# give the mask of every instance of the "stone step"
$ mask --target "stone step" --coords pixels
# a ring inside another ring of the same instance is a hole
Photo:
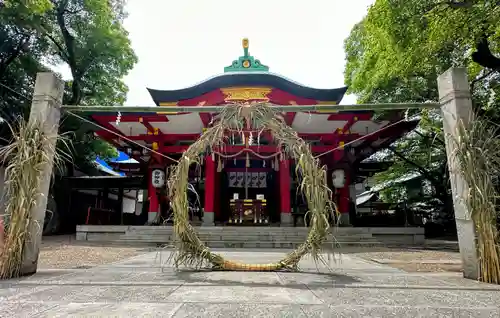
[[[280,241],[297,240],[302,241],[306,239],[308,235],[239,235],[211,235],[199,234],[198,237],[203,240],[217,241],[218,240],[235,240],[242,241],[246,240],[253,241]],[[121,237],[128,238],[152,238],[162,240],[170,240],[176,236],[172,235],[155,235],[140,233],[127,233]],[[329,239],[344,240],[348,239],[353,241],[360,240],[370,240],[374,238],[373,236],[369,235],[353,235],[349,236],[345,235],[329,235]]]
[[[213,232],[197,231],[198,235],[217,236],[239,236],[243,235],[248,236],[270,236],[277,237],[275,236],[305,237],[308,235],[308,231],[294,232],[267,232],[245,231],[225,231]],[[172,235],[175,233],[172,231],[126,231],[125,234],[134,234],[157,235]],[[342,236],[365,237],[370,237],[373,235],[370,233],[355,233],[333,232],[329,232],[335,236]]]
[[[302,244],[297,242],[293,243],[289,242],[232,242],[212,241],[208,241],[204,244],[210,248],[259,248],[292,249],[296,248]],[[393,244],[393,245],[382,242],[374,241],[354,241],[330,242],[332,241],[323,243],[323,248],[327,251],[328,249],[342,247],[353,247],[357,246],[368,247],[401,247],[401,244]],[[107,240],[106,242],[110,244],[133,246],[147,247],[170,246],[171,242],[157,242],[134,240],[125,240],[119,239],[117,240]],[[411,246],[411,243],[404,246]]]
[[[237,239],[226,239],[222,240],[218,239],[206,239],[200,238],[201,241],[206,242],[215,242],[231,244],[250,243],[268,243],[270,244],[278,242],[284,242],[294,244],[300,244],[304,242],[304,239],[286,240],[259,240]],[[173,242],[173,239],[166,239],[161,237],[143,236],[128,236],[120,238],[122,241],[135,242],[143,242],[160,243],[164,243]],[[327,239],[327,243],[333,243],[340,242],[338,243],[347,242],[379,242],[373,238],[372,239],[358,240],[353,240],[349,238],[343,238],[334,240],[330,238],[331,239]]]
[[[260,239],[244,239],[234,238],[230,239],[208,238],[200,238],[200,240],[205,241],[235,242],[246,242],[244,241],[253,242],[281,242],[279,241],[288,242],[298,242],[300,243],[305,241],[305,239],[295,238],[297,239],[266,239],[268,240]],[[174,241],[174,238],[170,237],[166,238],[162,237],[140,236],[127,236],[119,239],[130,241],[138,240],[139,241],[164,242]],[[327,241],[338,242],[348,241],[365,242],[374,242],[379,241],[375,238],[363,239],[354,239],[347,237],[344,238],[328,238]]]
[[[208,232],[213,233],[228,232],[243,233],[241,232],[264,233],[296,232],[300,233],[309,231],[309,228],[305,227],[281,227],[259,226],[243,226],[221,227],[197,227],[193,227],[199,232]],[[125,230],[130,231],[160,232],[168,231],[173,231],[173,226],[153,226],[149,227],[141,226],[130,226]],[[356,228],[342,227],[340,228],[331,228],[330,230],[342,233],[355,234],[367,233],[366,229],[360,228]]]

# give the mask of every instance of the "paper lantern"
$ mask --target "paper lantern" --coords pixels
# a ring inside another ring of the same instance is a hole
[[[159,169],[156,169],[152,171],[152,183],[153,187],[158,188],[160,188],[164,186],[165,184],[165,173],[163,170]]]
[[[339,170],[334,170],[332,173],[332,178],[333,186],[336,188],[343,188],[345,185],[345,174],[344,170],[337,169]]]

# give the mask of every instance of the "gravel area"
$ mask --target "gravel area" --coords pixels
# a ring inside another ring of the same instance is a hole
[[[408,264],[402,263],[397,264],[388,264],[389,266],[403,270],[407,272],[462,272],[462,264],[432,264],[406,263]]]
[[[404,270],[408,272],[460,272],[462,268],[461,264],[457,264],[461,260],[459,252],[444,250],[407,249],[389,248],[354,248],[341,251],[349,254],[353,254],[367,260],[380,262],[389,266]]]
[[[39,263],[39,267],[50,268],[83,268],[112,263],[149,251],[149,249],[142,247],[104,245],[85,242],[80,242],[75,240],[74,236],[70,235],[62,235],[58,236],[49,236],[43,238],[40,254]]]
[[[150,251],[152,248],[133,246],[113,245],[76,241],[74,235],[44,236],[42,243],[39,261],[39,266],[45,268],[79,268],[90,267],[112,263]],[[460,262],[460,254],[454,251],[444,250],[411,249],[399,248],[367,247],[348,247],[339,249],[338,252],[355,255],[364,259],[377,262],[409,272],[460,272],[462,268]]]

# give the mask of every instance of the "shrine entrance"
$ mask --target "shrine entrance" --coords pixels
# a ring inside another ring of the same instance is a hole
[[[219,172],[220,184],[219,190],[220,192],[218,207],[216,203],[216,222],[225,225],[268,225],[280,222],[280,204],[279,199],[280,195],[279,184],[277,181],[277,169],[273,160],[256,160],[234,159],[225,161],[224,168]]]

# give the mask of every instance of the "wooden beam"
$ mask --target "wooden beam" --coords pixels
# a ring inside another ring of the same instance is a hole
[[[107,106],[97,105],[93,106],[71,105],[63,105],[62,108],[64,111],[86,113],[95,115],[99,113],[115,113],[120,112],[124,115],[128,113],[149,113],[156,114],[160,112],[191,113],[207,112],[211,113],[218,112],[229,106],[194,106],[190,107],[170,106]],[[317,112],[362,111],[389,110],[414,109],[419,109],[440,108],[439,102],[430,102],[428,103],[391,103],[369,104],[339,105],[295,105],[291,106],[273,105],[272,108],[277,111],[284,112],[305,112],[303,111]]]

